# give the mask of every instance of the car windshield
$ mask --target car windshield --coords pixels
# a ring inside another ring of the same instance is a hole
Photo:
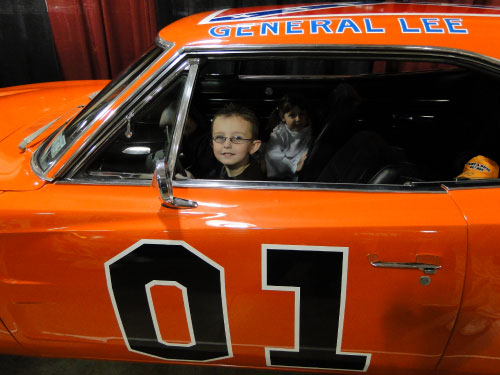
[[[119,77],[108,84],[94,99],[87,107],[83,109],[80,113],[68,126],[61,130],[59,129],[51,135],[43,150],[39,153],[37,160],[39,166],[45,173],[55,162],[70,146],[94,121],[99,116],[100,112],[140,75],[154,60],[160,56],[164,49],[160,47],[153,47],[127,69],[121,73]]]

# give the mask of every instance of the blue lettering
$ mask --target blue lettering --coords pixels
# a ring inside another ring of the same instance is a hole
[[[319,33],[319,29],[322,29],[326,34],[330,34],[334,32],[330,29],[331,21],[329,20],[311,20],[310,22],[310,26],[311,34],[317,34]]]
[[[351,29],[354,33],[359,33],[363,32],[361,30],[355,22],[351,19],[342,19],[339,24],[337,28],[337,33],[344,33],[344,32],[347,28]]]
[[[375,28],[373,27],[371,19],[367,18],[363,18],[364,22],[366,31],[366,33],[385,33],[385,28]]]
[[[252,30],[251,32],[251,27],[253,26],[245,25],[241,25],[243,26],[238,26],[236,32],[236,37],[253,36],[254,34]]]
[[[286,21],[286,34],[304,34],[304,31],[301,29],[300,28],[303,22],[304,21]]]
[[[270,23],[266,22],[261,24],[260,35],[263,36],[267,36],[269,31],[274,35],[278,35],[279,33],[279,22],[272,22]]]
[[[228,26],[214,26],[209,29],[209,34],[213,37],[220,38],[224,37],[228,37],[230,36],[231,28]]]
[[[439,25],[439,19],[437,18],[421,18],[421,21],[424,27],[426,33],[444,33],[444,29],[440,28],[433,28],[433,26],[435,26]]]
[[[463,26],[462,23],[462,19],[458,18],[443,18],[447,27],[449,33],[452,34],[468,34],[468,30],[466,29],[458,29],[455,27],[459,27]]]
[[[420,28],[409,28],[405,18],[398,18],[398,20],[400,24],[402,33],[420,33],[422,32]]]

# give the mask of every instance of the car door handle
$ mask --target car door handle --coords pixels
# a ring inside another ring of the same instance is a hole
[[[416,254],[416,262],[386,262],[379,260],[378,255],[374,254],[370,254],[367,256],[370,263],[373,267],[382,268],[412,269],[422,270],[426,274],[434,274],[442,267],[440,260],[438,256],[430,255],[422,255]]]

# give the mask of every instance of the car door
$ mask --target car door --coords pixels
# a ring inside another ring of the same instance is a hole
[[[223,268],[229,333],[234,359],[228,363],[238,364],[245,357],[244,365],[353,370],[373,370],[390,369],[404,371],[411,369],[428,370],[435,368],[445,348],[458,311],[465,271],[466,233],[463,218],[446,193],[441,191],[407,193],[339,190],[334,188],[323,190],[282,189],[270,186],[265,190],[233,185],[206,187],[201,185],[174,189],[178,195],[199,202],[198,208],[177,211],[172,219],[180,228],[182,246],[207,258]],[[371,262],[377,261],[390,263],[429,263],[442,266],[434,275],[419,270],[374,267]],[[165,252],[171,244],[165,242]]]

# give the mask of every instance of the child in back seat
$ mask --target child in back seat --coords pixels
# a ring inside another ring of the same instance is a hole
[[[266,145],[265,156],[267,175],[268,179],[297,181],[297,174],[302,168],[308,152],[309,147],[313,138],[312,131],[309,106],[305,98],[299,94],[293,93],[284,96],[280,101],[279,106],[271,116],[275,116],[277,124],[274,128]]]

